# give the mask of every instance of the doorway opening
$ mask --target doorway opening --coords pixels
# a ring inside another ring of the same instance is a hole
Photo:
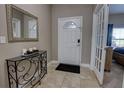
[[[121,5],[117,4],[116,5],[110,4],[109,7],[109,12],[108,29],[107,42],[107,46],[108,46],[106,50],[107,54],[106,52],[106,60],[105,69],[104,78],[103,87],[113,88],[117,87],[115,88],[122,88],[123,75],[124,71],[124,19],[123,21],[124,17],[124,12],[123,10],[124,6],[122,3]]]

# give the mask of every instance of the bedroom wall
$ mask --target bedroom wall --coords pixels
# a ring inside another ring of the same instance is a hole
[[[83,5],[84,4],[80,5],[82,4],[74,5],[70,5],[66,4],[68,5],[52,5],[52,60],[57,60],[58,58],[58,24],[57,22],[59,17],[68,17],[79,16],[83,16],[83,28],[82,39],[83,37],[82,42],[82,63],[87,64],[91,63],[90,62],[91,50],[91,46],[92,30],[92,23],[93,11],[94,5],[85,5],[87,4]]]
[[[6,64],[5,59],[17,56],[21,54],[21,49],[26,48],[34,47],[34,46],[40,49],[44,49],[47,50],[48,54],[48,63],[51,59],[51,23],[50,25],[51,21],[51,10],[50,5],[38,5],[32,4],[34,5],[19,4],[21,5],[15,5],[29,12],[38,17],[39,25],[39,41],[37,42],[26,42],[12,43],[8,43],[8,42],[4,44],[0,44],[0,87],[8,87],[8,81],[7,77]],[[2,5],[1,3],[0,8],[0,36],[5,36],[7,41],[7,29],[6,18],[6,14],[5,5]]]
[[[120,24],[124,24],[124,14],[113,14],[109,15],[109,24],[113,24],[117,25]]]

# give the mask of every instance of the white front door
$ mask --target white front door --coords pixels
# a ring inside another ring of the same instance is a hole
[[[82,42],[81,37],[82,34],[81,29],[82,21],[82,17],[68,17],[64,18],[58,18],[58,61],[61,63],[75,65],[80,65],[81,61],[81,40]]]
[[[107,32],[108,20],[108,16],[109,12],[108,9],[109,9],[107,5],[97,5],[97,6],[94,13],[93,20],[94,21],[93,24],[94,25],[93,28],[93,35],[92,39],[93,37],[92,44],[92,55],[91,60],[95,74],[96,74],[97,78],[98,79],[100,84],[103,84],[104,71],[105,59],[106,52],[105,50],[107,39]]]

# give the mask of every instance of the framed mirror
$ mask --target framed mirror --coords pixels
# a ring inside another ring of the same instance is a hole
[[[34,41],[38,41],[38,18],[35,16],[24,10],[17,7],[13,5],[6,5],[6,9],[7,21],[8,42],[19,42]]]

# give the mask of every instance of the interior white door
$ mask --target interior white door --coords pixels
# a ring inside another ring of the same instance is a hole
[[[95,50],[93,51],[92,52],[92,56],[94,57],[93,60],[94,64],[93,65],[94,71],[97,77],[97,80],[98,78],[100,84],[103,84],[104,70],[105,60],[106,50],[105,50],[107,39],[107,29],[108,23],[109,7],[106,5],[97,5],[97,6],[95,10],[94,16],[94,20],[92,20],[96,22],[92,22],[95,24],[93,28],[94,31],[92,32],[96,34],[94,34],[95,39],[94,37],[95,41],[94,39],[95,43],[94,41],[95,44],[92,44],[94,48],[91,48]],[[93,56],[94,55],[96,56]]]
[[[59,18],[58,21],[58,61],[61,63],[75,65],[80,65],[81,59],[81,21],[82,17],[68,17],[64,18]]]

